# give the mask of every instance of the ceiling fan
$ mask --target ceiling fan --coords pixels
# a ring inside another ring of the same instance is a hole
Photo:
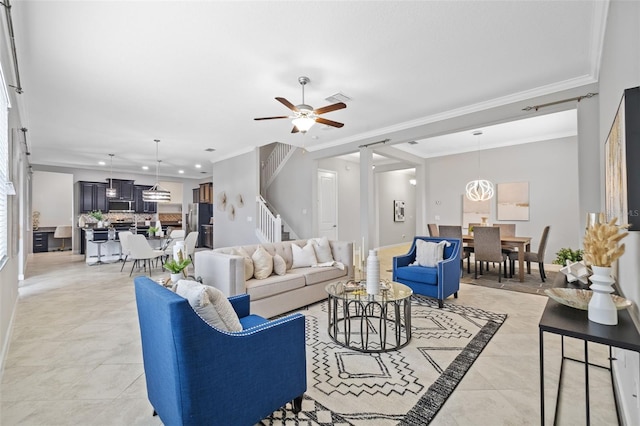
[[[316,109],[306,104],[304,98],[304,86],[311,81],[308,77],[302,76],[297,79],[302,87],[302,103],[298,105],[294,105],[286,99],[281,97],[274,98],[293,111],[294,115],[290,116],[281,116],[254,118],[254,120],[265,120],[291,118],[294,126],[291,133],[295,133],[300,132],[304,134],[312,127],[315,122],[339,128],[344,127],[343,123],[330,120],[320,117],[320,115],[333,111],[346,108],[346,103],[340,102]]]

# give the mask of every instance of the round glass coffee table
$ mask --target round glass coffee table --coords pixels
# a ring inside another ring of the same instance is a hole
[[[360,352],[373,353],[386,352],[400,349],[408,344],[411,338],[411,305],[410,298],[412,294],[412,289],[403,284],[387,281],[381,282],[381,290],[376,294],[367,294],[366,287],[355,282],[351,281],[328,284],[325,288],[328,296],[328,333],[331,339],[340,345]]]

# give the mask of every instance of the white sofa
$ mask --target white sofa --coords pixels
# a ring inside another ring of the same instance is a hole
[[[352,279],[354,275],[353,264],[353,242],[329,241],[334,260],[344,265],[343,269],[337,266],[323,267],[307,267],[291,269],[293,264],[292,243],[302,247],[307,244],[307,239],[283,242],[240,246],[251,256],[260,245],[271,255],[279,254],[286,263],[286,274],[282,275],[273,274],[263,279],[252,278],[245,281],[245,261],[242,256],[231,254],[237,247],[229,247],[195,252],[194,264],[196,277],[202,278],[204,284],[214,286],[228,296],[246,293],[250,295],[251,312],[267,318],[309,305],[327,297],[325,286],[330,282]]]

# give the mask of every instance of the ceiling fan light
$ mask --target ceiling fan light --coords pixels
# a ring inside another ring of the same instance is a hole
[[[477,179],[469,182],[466,186],[465,190],[467,198],[473,201],[484,201],[488,200],[492,198],[494,194],[494,187],[493,183],[487,180],[481,179]]]
[[[297,127],[297,128],[301,133],[305,133],[312,127],[315,122],[315,120],[311,118],[305,116],[301,116],[296,118],[292,120],[293,125]]]

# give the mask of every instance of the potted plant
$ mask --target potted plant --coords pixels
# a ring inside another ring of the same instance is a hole
[[[148,229],[148,236],[151,237],[155,236],[159,229],[157,227],[151,226]]]
[[[102,228],[103,226],[104,215],[101,210],[94,210],[89,213],[89,216],[93,218],[97,221],[97,228]]]
[[[186,259],[182,259],[182,255],[179,255],[179,259],[177,260],[173,258],[164,263],[164,269],[168,270],[171,274],[171,281],[175,283],[179,280],[187,277],[186,272],[186,268],[191,264],[191,260],[187,257]]]
[[[574,250],[570,248],[561,248],[556,254],[556,259],[551,263],[558,264],[562,266],[566,266],[568,261],[573,263],[581,261],[583,259],[584,251],[580,249]]]

